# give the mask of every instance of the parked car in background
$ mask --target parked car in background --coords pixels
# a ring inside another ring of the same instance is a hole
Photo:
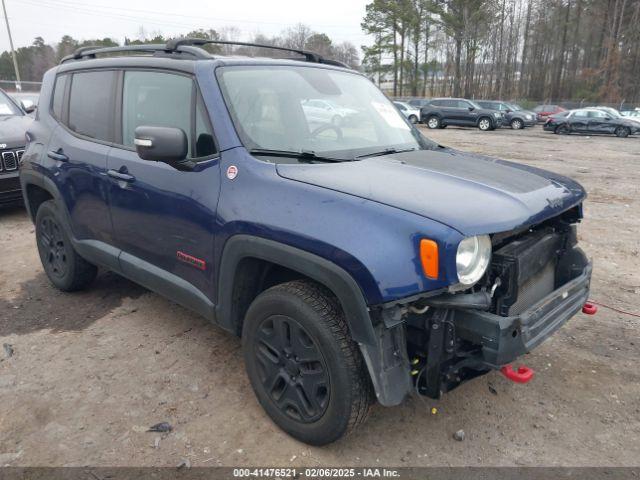
[[[634,118],[640,118],[640,110],[638,109],[633,110],[621,111],[621,115],[625,117]]]
[[[567,111],[562,106],[556,105],[543,104],[535,107],[533,111],[537,116],[537,121],[542,123],[546,122],[547,118],[552,115],[562,112]]]
[[[356,123],[356,118],[359,112],[357,110],[344,106],[338,105],[329,100],[323,99],[308,99],[301,102],[303,111],[309,122],[315,124],[324,124],[329,123],[338,126]]]
[[[412,106],[404,102],[394,101],[394,104],[410,122],[414,124],[419,123],[420,119],[420,109]]]
[[[548,118],[543,128],[547,131],[551,131],[558,134],[584,133],[593,134],[614,134],[619,137],[623,138],[636,133],[640,132],[640,124],[627,119],[623,117],[616,118],[606,112],[596,108],[574,109],[564,116],[553,116]]]
[[[502,126],[503,120],[503,114],[498,111],[483,108],[478,104],[471,100],[459,98],[437,98],[431,100],[428,105],[421,108],[421,121],[426,124],[430,129],[443,128],[450,125],[476,127],[484,131],[493,130]]]
[[[537,115],[532,111],[526,110],[516,104],[502,101],[488,100],[478,100],[476,101],[482,108],[494,110],[501,112],[504,116],[503,126],[509,126],[513,129],[523,129],[523,128],[536,125],[537,121]]]
[[[33,120],[19,104],[3,91],[0,89],[0,206],[22,204],[22,199],[18,171],[25,148],[25,133]]]
[[[430,99],[425,98],[421,98],[417,99],[413,98],[415,99],[410,99],[405,102],[411,106],[420,109],[425,106],[429,104],[430,100]]]
[[[610,107],[602,106],[597,106],[599,107],[594,107],[608,114],[614,118],[625,118],[628,120],[639,123],[640,125],[640,116],[634,117],[633,116],[629,117],[624,117],[621,113],[621,112],[614,108]]]

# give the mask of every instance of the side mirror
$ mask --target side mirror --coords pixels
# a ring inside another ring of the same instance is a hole
[[[33,101],[26,99],[20,101],[21,105],[21,106],[24,111],[29,114],[30,113],[34,112],[36,110],[37,106]]]
[[[474,108],[476,107],[471,106],[469,106],[468,109],[470,112],[476,109]]]
[[[140,126],[135,129],[134,136],[134,143],[138,154],[141,159],[145,160],[161,162],[174,166],[187,158],[188,150],[188,142],[186,134],[182,129],[170,127]]]
[[[604,119],[608,121],[611,120],[611,117],[607,116],[605,116]]]

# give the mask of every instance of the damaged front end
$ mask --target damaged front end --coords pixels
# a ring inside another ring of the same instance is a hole
[[[493,235],[491,264],[482,279],[470,289],[459,293],[446,292],[385,306],[379,312],[378,330],[381,352],[376,360],[363,349],[367,363],[377,360],[381,375],[374,381],[380,402],[385,405],[396,405],[412,390],[435,399],[466,381],[495,369],[500,369],[539,345],[581,309],[588,299],[592,267],[584,252],[578,247],[575,223],[580,220],[580,210],[576,208],[544,223],[524,230]],[[518,373],[505,368],[505,374],[518,382]]]

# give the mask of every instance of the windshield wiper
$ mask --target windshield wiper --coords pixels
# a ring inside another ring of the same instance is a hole
[[[269,149],[252,149],[248,152],[253,155],[259,155],[279,157],[296,158],[305,161],[334,162],[334,163],[347,161],[351,160],[330,157],[326,157],[321,155],[317,155],[314,151],[307,150],[293,151]]]
[[[387,149],[380,151],[367,154],[360,155],[355,157],[355,159],[359,159],[366,158],[382,156],[407,152],[414,151],[417,149],[415,148],[400,149],[392,148],[387,148]]]

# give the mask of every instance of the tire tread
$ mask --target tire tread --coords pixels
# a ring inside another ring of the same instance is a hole
[[[271,290],[277,290],[294,295],[305,302],[319,314],[324,324],[328,327],[344,356],[346,368],[350,375],[352,388],[351,395],[351,412],[345,434],[349,434],[365,421],[369,413],[373,398],[373,388],[364,361],[357,345],[351,338],[343,311],[336,297],[326,288],[314,282],[303,280],[297,280],[273,286]]]

